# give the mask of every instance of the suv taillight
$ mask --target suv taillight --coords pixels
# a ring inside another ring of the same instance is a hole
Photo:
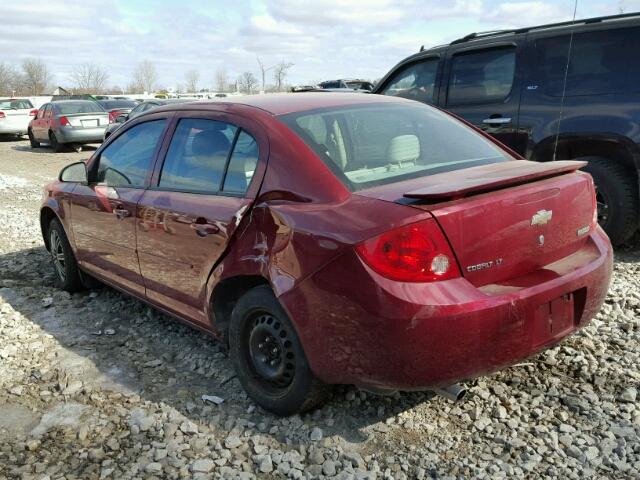
[[[58,120],[61,127],[62,126],[68,126],[71,124],[65,116],[60,116]]]
[[[6,114],[5,113],[0,111],[0,119],[5,118],[6,118]]]
[[[356,251],[365,263],[375,271],[383,276],[393,280],[407,282],[430,282],[460,277],[460,273],[452,251],[440,228],[434,219],[428,219],[392,230],[367,240],[356,246]]]
[[[34,109],[30,111],[29,116],[35,117],[37,115],[38,111],[37,109]]]

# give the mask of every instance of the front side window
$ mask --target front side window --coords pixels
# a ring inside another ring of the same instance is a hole
[[[96,178],[96,182],[115,187],[144,187],[147,174],[151,168],[156,148],[162,136],[166,123],[165,118],[136,125],[120,135],[105,148],[100,155]]]
[[[510,159],[500,148],[454,118],[427,105],[407,102],[402,104],[368,105],[315,110],[284,115],[278,117],[304,140],[351,191],[478,165],[500,162]]]
[[[427,103],[433,103],[435,99],[435,90],[436,78],[439,61],[438,59],[428,59],[408,66],[404,68],[391,79],[381,93],[387,95],[398,96]]]
[[[159,186],[165,188],[186,191],[212,193],[219,191],[231,147],[238,128],[223,122],[205,119],[182,119],[178,123],[165,159],[160,178]]]
[[[453,56],[448,88],[447,105],[454,105],[499,102],[504,100],[509,94],[512,88],[515,71],[515,47],[509,47],[495,49],[460,53]]]

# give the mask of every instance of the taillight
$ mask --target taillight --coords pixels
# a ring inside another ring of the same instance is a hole
[[[114,110],[109,112],[109,123],[116,123],[116,119],[119,115],[120,114],[120,110]]]
[[[5,118],[6,118],[6,114],[5,113],[0,111],[0,119]]]
[[[37,109],[34,109],[30,111],[29,116],[35,117],[36,116],[38,111]]]
[[[60,116],[58,120],[59,120],[60,127],[61,126],[68,126],[71,124],[65,116]]]
[[[379,274],[393,280],[408,282],[430,282],[460,277],[460,273],[451,249],[440,228],[434,219],[428,219],[392,230],[367,240],[356,246],[356,250],[364,262]]]

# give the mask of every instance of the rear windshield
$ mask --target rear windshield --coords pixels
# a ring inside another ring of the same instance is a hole
[[[0,99],[0,109],[8,110],[9,109],[32,109],[34,108],[32,104],[29,100],[25,99]]]
[[[450,116],[433,108],[416,102],[415,104],[369,105],[308,111],[284,115],[279,117],[307,143],[345,184],[352,191],[438,173],[509,160],[507,154],[490,141]]]
[[[138,103],[130,100],[101,100],[97,102],[106,109],[124,108],[133,109]]]
[[[103,113],[104,109],[97,103],[93,101],[66,101],[64,102],[57,102],[53,104],[56,111],[60,114],[65,115],[85,113]]]

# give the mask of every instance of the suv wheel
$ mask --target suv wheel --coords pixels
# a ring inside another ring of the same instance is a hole
[[[60,288],[69,292],[74,292],[82,289],[83,285],[76,260],[61,223],[57,218],[51,220],[48,231],[49,239],[49,248],[55,275],[55,285]]]
[[[35,138],[31,129],[29,129],[28,132],[28,136],[30,143],[31,148],[38,148],[40,147],[40,143],[39,142],[35,140]]]
[[[637,228],[640,209],[638,197],[638,188],[637,177],[629,174],[628,170],[614,160],[602,157],[584,157],[579,159],[588,161],[588,165],[582,169],[591,174],[596,185],[598,208],[598,221],[610,238],[613,245],[620,245],[632,237]]]
[[[233,310],[229,330],[230,356],[241,384],[252,399],[263,408],[279,415],[289,415],[310,410],[325,401],[329,393],[329,388],[314,376],[308,364],[304,351],[296,333],[286,313],[268,286],[259,286],[252,289],[240,298]]]

